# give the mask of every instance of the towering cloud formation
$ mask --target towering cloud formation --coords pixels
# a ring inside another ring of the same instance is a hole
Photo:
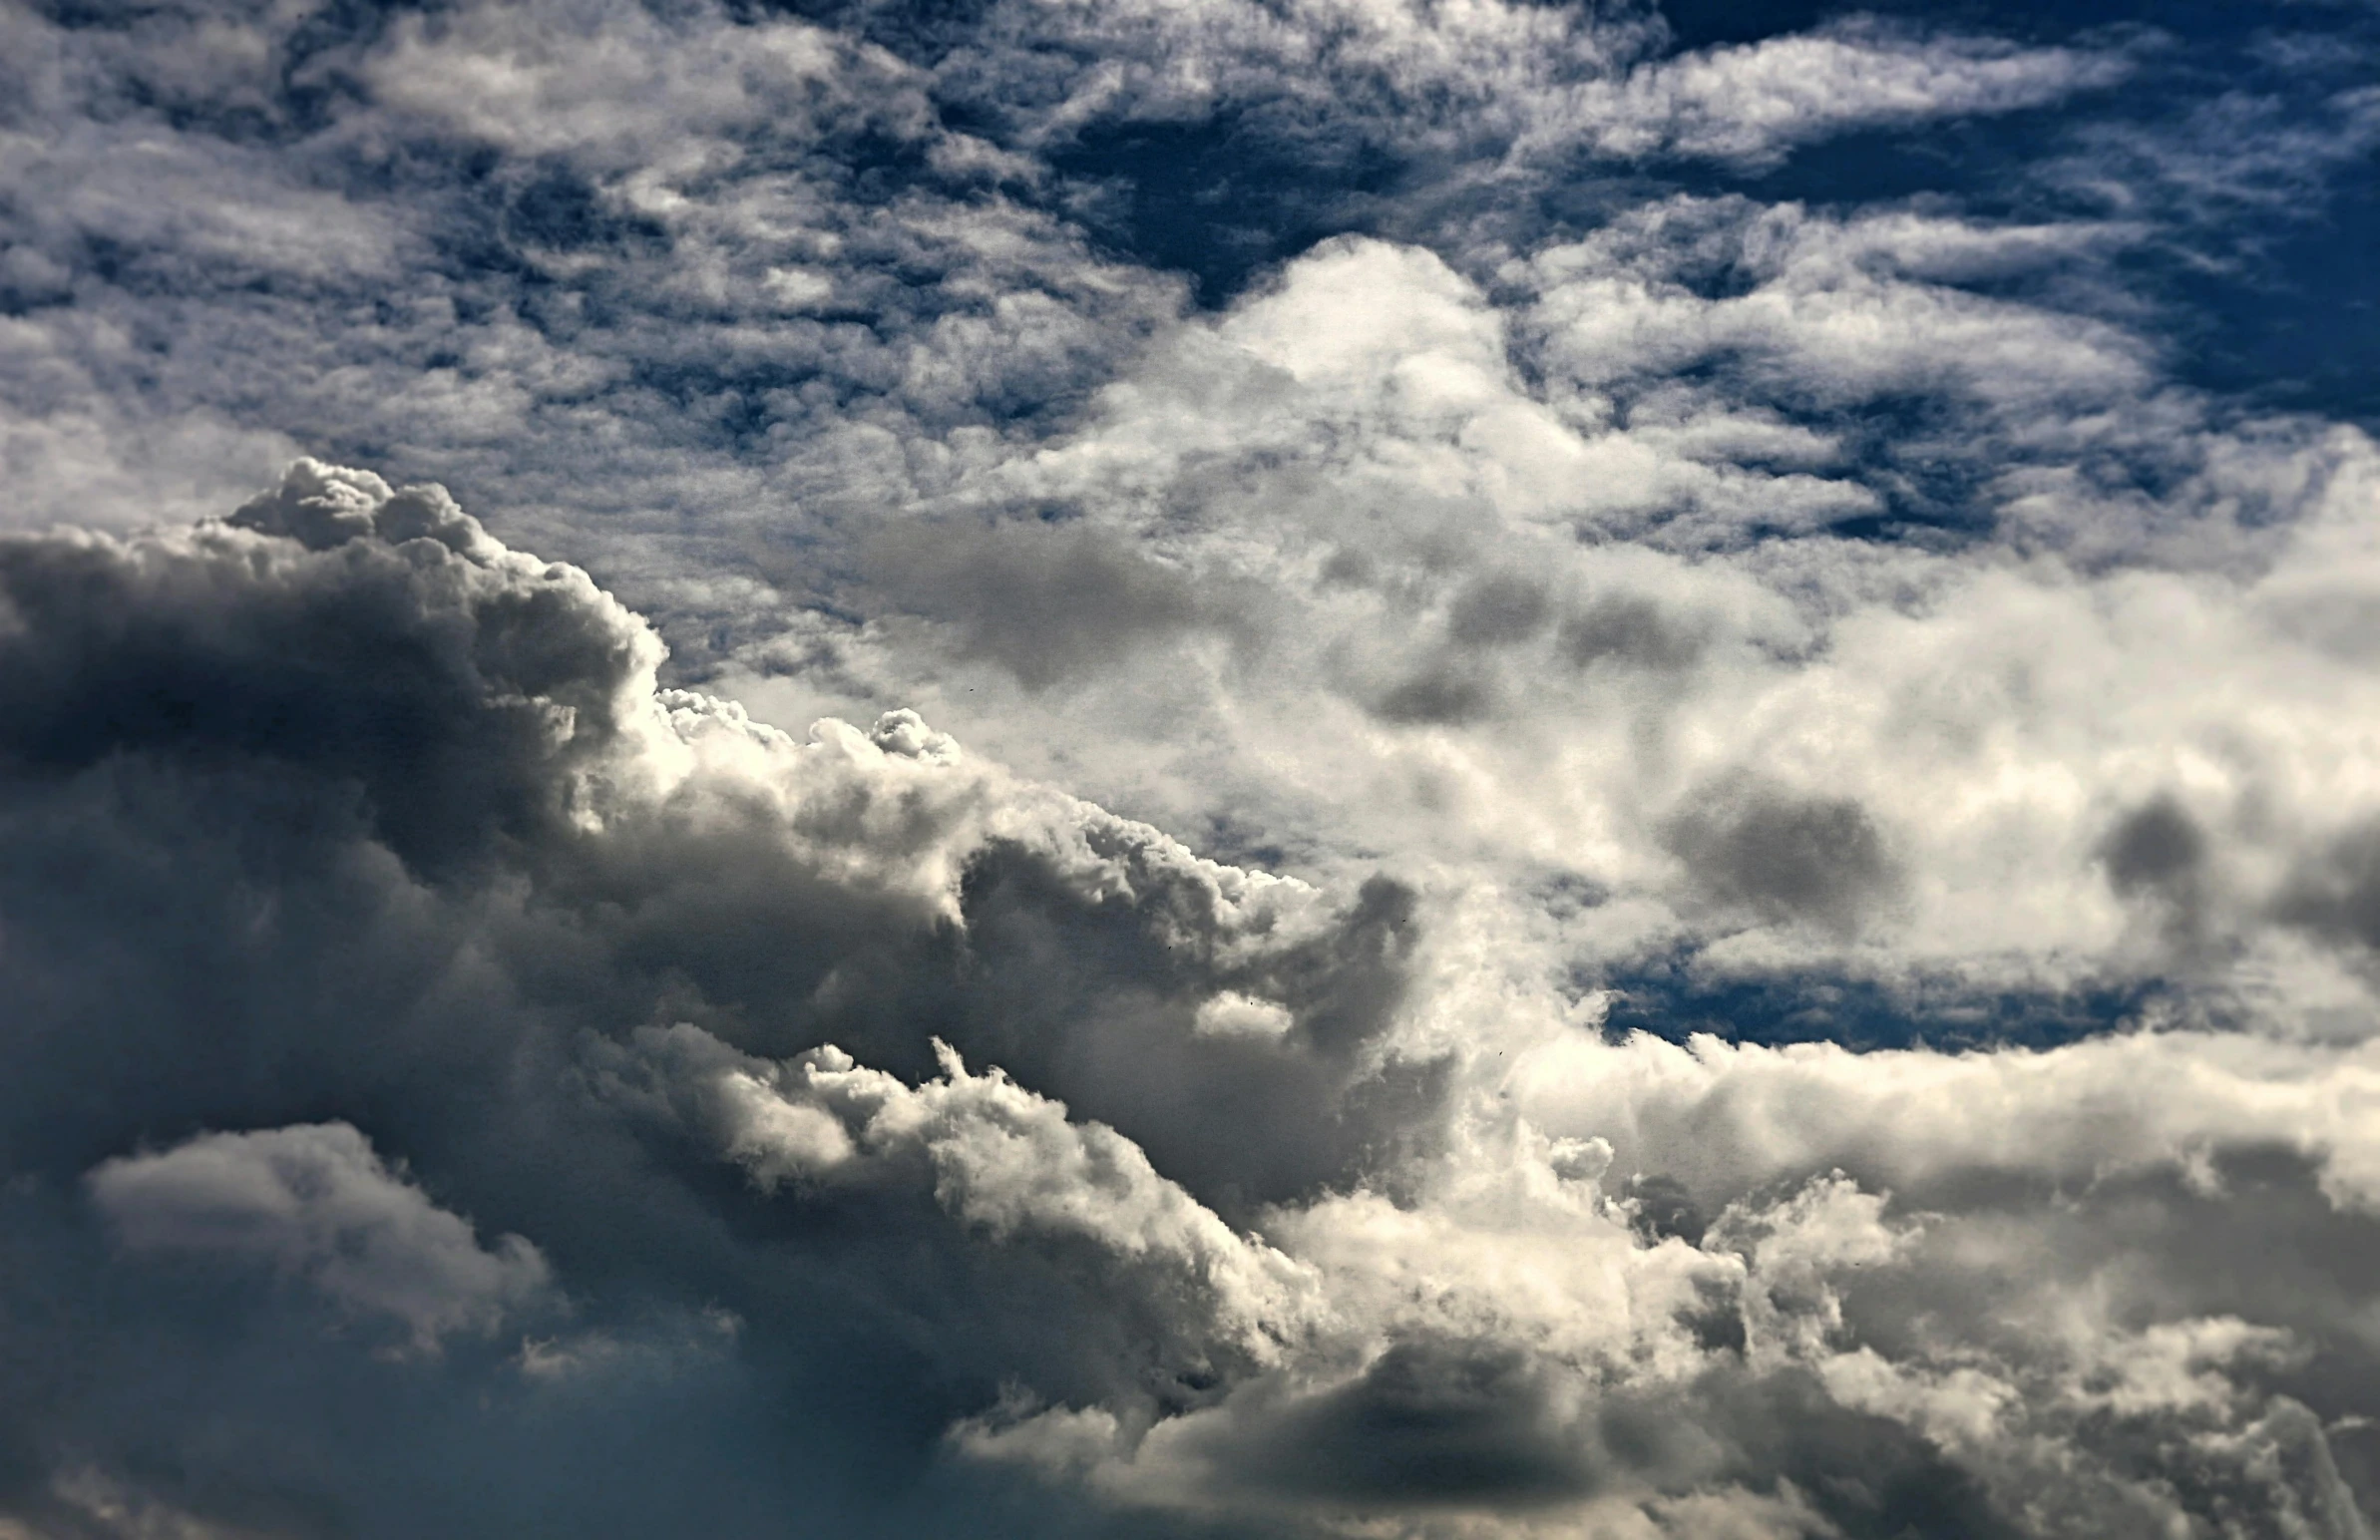
[[[654,686],[660,645],[580,572],[508,551],[442,494],[306,462],[227,521],[134,537],[20,536],[4,544],[8,951],[12,1359],[29,1370],[8,1429],[19,1522],[74,1533],[134,1499],[237,1530],[479,1528],[508,1511],[434,1495],[461,1439],[525,1451],[506,1497],[613,1528],[617,1487],[692,1457],[724,1469],[673,1521],[744,1529],[777,1504],[938,1530],[988,1481],[1021,1527],[1077,1522],[1785,1533],[2098,1533],[2218,1516],[2348,1535],[2361,1523],[2325,1424],[2350,1429],[2373,1363],[2359,1279],[2380,1204],[2379,1063],[2365,1045],[2176,1030],[1958,1055],[1617,1037],[1463,928],[1510,923],[1500,900],[1374,879],[1343,895],[1202,861],[1156,832],[979,762],[907,711],[793,740],[712,697]],[[1663,827],[1710,902],[1837,938],[1908,879],[1853,803],[1715,791]],[[2111,836],[2115,883],[2168,885],[2206,856],[2164,806]],[[546,1448],[615,1421],[652,1428],[634,1462],[591,1478]],[[819,1458],[935,1478],[894,1512]]]
[[[0,1540],[544,1534],[1828,1538],[2365,1536],[2380,1496],[2380,452],[2332,354],[2362,321],[2318,237],[2380,136],[2361,13],[2091,31],[2060,15],[1795,23],[1509,3],[668,7],[591,0],[380,11],[176,5],[0,12]]]

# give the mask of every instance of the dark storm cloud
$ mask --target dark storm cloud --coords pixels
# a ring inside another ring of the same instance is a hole
[[[353,786],[375,831],[402,858],[430,869],[484,857],[499,838],[539,843],[567,816],[572,771],[613,748],[635,679],[659,657],[651,635],[576,571],[511,557],[437,491],[387,497],[307,463],[278,492],[246,505],[224,526],[135,554],[102,540],[15,541],[0,549],[0,605],[11,623],[0,644],[7,668],[0,699],[11,720],[0,762],[33,777],[71,775],[125,756],[302,767],[326,784]]]
[[[1174,898],[1161,874],[1140,883],[1137,905],[1090,904],[1024,851],[994,849],[971,871],[964,898],[971,965],[941,1011],[944,1035],[972,1056],[1006,1066],[1086,1115],[1125,1129],[1173,1177],[1235,1216],[1251,1203],[1286,1201],[1326,1183],[1392,1181],[1401,1161],[1429,1144],[1448,1064],[1380,1056],[1378,1048],[1407,990],[1419,920],[1411,891],[1377,877],[1319,934],[1240,960],[1201,957],[1151,922]],[[1197,1007],[1225,991],[1278,1004],[1288,1019],[1280,1036],[1198,1030]],[[898,1063],[916,1049],[851,1041],[845,1044],[876,1061]],[[1211,1131],[1225,1121],[1241,1129],[1238,1138],[1218,1142]]]
[[[518,1236],[505,1236],[492,1248],[482,1249],[467,1222],[438,1208],[384,1164],[352,1125],[328,1122],[241,1134],[204,1134],[164,1152],[111,1159],[92,1169],[90,1192],[123,1246],[131,1252],[223,1257],[266,1264],[282,1274],[298,1276],[353,1313],[391,1317],[408,1329],[415,1349],[434,1349],[443,1335],[459,1330],[494,1331],[508,1310],[533,1301],[547,1289],[548,1269],[534,1247]]]
[[[1408,1342],[1388,1350],[1351,1381],[1320,1395],[1252,1405],[1199,1453],[1242,1474],[1257,1493],[1364,1513],[1500,1511],[1520,1520],[1569,1502],[1623,1494],[1640,1501],[1703,1491],[1798,1494],[1811,1530],[1871,1540],[1918,1534],[1997,1540],[2027,1533],[2010,1500],[1890,1419],[1846,1410],[1803,1374],[1755,1374],[1728,1353],[1685,1384],[1580,1384],[1576,1367],[1493,1339]]]
[[[1595,1196],[1613,1147],[1506,1127],[1515,1165],[1442,1165],[1488,1135],[1460,1119],[1461,1049],[1410,1031],[1430,946],[1419,892],[1380,877],[1341,897],[1200,862],[1154,831],[979,766],[910,713],[796,743],[719,702],[655,687],[652,633],[578,572],[508,552],[440,496],[306,463],[227,523],[119,540],[76,533],[1,542],[14,709],[4,718],[0,982],[21,1012],[1,1096],[19,1252],[4,1350],[37,1389],[0,1420],[10,1510],[63,1535],[122,1504],[300,1533],[493,1532],[535,1509],[595,1535],[648,1530],[654,1469],[701,1470],[691,1512],[713,1533],[769,1533],[788,1509],[933,1530],[1003,1489],[1014,1533],[1106,1521],[1049,1471],[1107,1469],[1125,1517],[1194,1469],[1198,1508],[1300,1533],[1316,1512],[1528,1516],[1614,1502],[1633,1512],[1801,1512],[1843,1534],[2001,1533],[2032,1465],[2002,1446],[1955,1447],[1852,1374],[1930,1375],[1888,1275],[1924,1255],[1848,1177],[1765,1203],[1708,1140],[1643,1153],[1679,1175]],[[1857,804],[1726,781],[1691,804],[1671,834],[1707,900],[1819,926],[1856,924],[1899,880]],[[2179,1489],[2227,1512],[2339,1509],[2325,1442],[2286,1420],[2292,1392],[2330,1416],[2353,1402],[2227,1370],[2219,1426],[2241,1442]],[[1885,1137],[1824,1117],[1846,1167],[1956,1213],[1979,1201]],[[2147,1400],[2134,1453],[2042,1410],[2053,1447],[2094,1451],[2070,1503],[2080,1513],[2172,1423]],[[2019,1334],[1989,1393],[2062,1405],[2041,1347]],[[452,1479],[510,1461],[504,1492],[465,1512]],[[2358,1180],[2345,1131],[2301,1202]],[[1851,1321],[1902,1356],[1874,1369],[1836,1345]],[[368,749],[392,719],[415,755],[395,779]],[[198,1387],[230,1442],[200,1442],[182,1411]],[[2126,882],[2163,858],[2139,837],[2109,848]],[[1613,1288],[1641,1294],[1618,1340],[1602,1320]],[[2180,1230],[2135,1231],[2141,1253],[2180,1257]],[[2237,1162],[2188,1178],[2206,1192],[2249,1179]],[[1459,1271],[1414,1293],[1393,1279],[1415,1266]],[[1539,1226],[1563,1261],[1535,1277]],[[2256,1475],[2265,1448],[2298,1474]]]
[[[911,718],[804,750],[696,697],[652,694],[657,642],[581,573],[506,552],[443,498],[308,464],[226,524],[130,540],[72,535],[6,540],[5,866],[8,1167],[50,1259],[27,1262],[9,1359],[87,1365],[14,1407],[1,1433],[19,1506],[87,1466],[121,1479],[187,1437],[166,1403],[126,1421],[110,1409],[137,1381],[89,1337],[123,1330],[107,1304],[48,1316],[40,1292],[188,1300],[125,1341],[216,1377],[233,1426],[316,1419],[286,1465],[184,1452],[193,1481],[157,1491],[230,1523],[243,1508],[218,1490],[243,1484],[367,1534],[480,1527],[439,1506],[376,1498],[371,1484],[450,1462],[470,1397],[496,1395],[494,1438],[537,1470],[522,1496],[577,1468],[536,1451],[541,1419],[609,1416],[578,1396],[691,1396],[764,1429],[809,1426],[808,1388],[750,1400],[738,1361],[817,1387],[829,1361],[878,1364],[908,1387],[869,1400],[844,1439],[883,1440],[863,1461],[929,1460],[935,1432],[1028,1363],[1053,1393],[1134,1396],[1214,1372],[1198,1331],[1147,1379],[1140,1344],[1172,1333],[1164,1304],[1114,1295],[1109,1264],[1022,1251],[983,1256],[925,1209],[789,1209],[746,1192],[703,1151],[619,1115],[597,1090],[612,1060],[586,1044],[681,1018],[781,1055],[833,1037],[931,1074],[930,1032],[1022,1066],[1176,1162],[1193,1189],[1239,1208],[1354,1179],[1427,1138],[1443,1074],[1374,1051],[1403,992],[1416,921],[1410,892],[1383,881],[1335,917],[1287,909],[1137,827],[1059,801],[986,842],[970,811],[1004,796]],[[391,1334],[417,1356],[382,1463],[305,1473]],[[748,1430],[708,1521],[736,1532],[781,1477]],[[1225,992],[1279,1002],[1282,1035],[1201,1034],[1199,1006]],[[895,1323],[908,1314],[983,1345],[920,1375]],[[790,783],[688,766],[706,747],[802,769]],[[634,1504],[604,1516],[596,1480],[585,1532],[643,1533]],[[314,1368],[270,1388],[254,1380],[290,1343]],[[1168,1187],[1186,1223],[1231,1236],[1186,1190]],[[781,1335],[819,1313],[834,1324],[806,1348]],[[951,891],[902,876],[950,861]]]
[[[842,752],[808,750],[817,771],[792,808],[760,802],[767,786],[686,776],[669,718],[764,754],[796,752],[790,743],[690,697],[651,695],[659,648],[647,629],[576,571],[505,552],[433,489],[391,494],[372,479],[307,465],[223,526],[122,545],[99,538],[16,539],[0,549],[12,624],[0,646],[13,690],[0,760],[14,772],[23,838],[63,859],[78,830],[114,815],[163,837],[194,799],[221,798],[226,816],[197,824],[228,846],[210,860],[254,863],[238,882],[267,948],[286,925],[278,881],[452,883],[452,903],[518,909],[517,920],[482,943],[513,988],[611,1028],[685,1010],[753,1048],[786,1054],[834,1034],[923,1071],[925,1024],[970,1050],[1022,1059],[1135,1133],[1134,1109],[1182,1123],[1173,1142],[1195,1167],[1195,1124],[1215,1106],[1276,1104],[1227,1155],[1248,1187],[1274,1197],[1345,1171],[1342,1156],[1309,1155],[1272,1171],[1264,1130],[1364,1144],[1362,1133],[1325,1134],[1336,1094],[1382,1068],[1365,1056],[1400,1000],[1416,923],[1411,892],[1383,879],[1323,924],[1237,904],[1151,831],[1102,817],[1078,859],[1025,832],[990,839],[975,826],[998,789],[970,775],[922,728],[895,718]],[[1196,1008],[1224,989],[1276,1000],[1290,1024],[1278,1042],[1196,1033]],[[375,848],[403,862],[402,875],[338,869]],[[1086,886],[1078,860],[1114,873],[1121,892]],[[1143,1065],[1136,1094],[1132,1060],[1158,1046],[1179,1057]]]
[[[1591,1489],[1595,1482],[1593,1441],[1568,1425],[1539,1366],[1506,1345],[1492,1342],[1400,1344],[1372,1364],[1358,1380],[1253,1433],[1255,1478],[1305,1495],[1367,1506],[1436,1505],[1483,1498],[1525,1506]]]

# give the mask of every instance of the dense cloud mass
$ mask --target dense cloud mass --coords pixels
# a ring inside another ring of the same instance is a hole
[[[2380,13],[2350,4],[2210,12],[1461,3],[356,4],[0,5],[0,1540],[567,1535],[2364,1540],[2380,1504],[2380,402],[2368,378]]]

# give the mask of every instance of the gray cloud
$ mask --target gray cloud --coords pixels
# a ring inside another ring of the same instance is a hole
[[[2211,923],[2210,875],[2206,869],[2209,841],[2197,821],[2171,796],[2161,796],[2125,814],[2106,834],[2099,850],[2110,883],[2118,893],[2156,911],[2170,941],[2183,954],[2205,942]]]
[[[2193,879],[2205,856],[2206,838],[2194,820],[2170,798],[2160,798],[2129,813],[2109,832],[2102,849],[2111,882],[2123,893],[2149,892],[2173,894]]]
[[[2285,923],[2302,928],[2333,943],[2380,949],[2380,832],[2361,827],[2343,833],[2330,846],[2303,862],[2284,884],[2276,900],[2276,913]]]
[[[1543,627],[1550,609],[1543,582],[1521,575],[1498,574],[1481,577],[1457,594],[1448,610],[1448,632],[1456,642],[1476,646],[1506,645],[1531,638]]]
[[[1458,724],[1478,720],[1490,714],[1494,704],[1493,688],[1485,677],[1453,657],[1429,661],[1418,670],[1388,688],[1379,698],[1375,710],[1385,720],[1404,724]]]
[[[898,526],[877,537],[868,548],[867,566],[898,604],[958,624],[964,647],[1009,668],[1028,688],[1040,689],[1092,668],[1112,665],[1125,651],[1156,643],[1195,626],[1229,618],[1229,609],[1184,572],[1148,558],[1124,539],[1075,526],[1012,522],[984,527],[965,524]]]
[[[392,1317],[406,1328],[415,1348],[434,1348],[443,1335],[463,1329],[494,1330],[508,1310],[533,1301],[547,1288],[549,1270],[535,1248],[518,1236],[504,1236],[492,1249],[480,1247],[467,1222],[439,1208],[387,1167],[353,1126],[336,1122],[246,1133],[201,1135],[163,1152],[113,1158],[94,1168],[87,1179],[94,1199],[129,1251],[254,1260],[304,1280],[350,1312]]]
[[[1561,621],[1558,643],[1568,657],[1583,667],[1606,660],[1623,665],[1656,668],[1679,668],[1694,662],[1705,642],[1690,625],[1666,615],[1655,601],[1640,595],[1613,593],[1599,596]]]
[[[1859,802],[1841,798],[1801,797],[1754,782],[1718,785],[1695,798],[1667,824],[1664,837],[1671,851],[1685,864],[1693,887],[1714,904],[1746,908],[1763,919],[1797,921],[1851,934],[1890,898],[1900,878],[1880,830]]]

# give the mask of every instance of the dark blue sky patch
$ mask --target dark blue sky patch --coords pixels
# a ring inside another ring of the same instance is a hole
[[[1089,131],[1050,159],[1054,170],[1075,182],[1072,206],[1100,238],[1136,259],[1191,275],[1201,303],[1215,307],[1235,297],[1259,270],[1276,264],[1333,235],[1370,229],[1383,217],[1382,203],[1396,192],[1402,168],[1386,150],[1358,143],[1333,146],[1285,136],[1259,117],[1224,117],[1197,124],[1123,124]]]
[[[2182,353],[2181,369],[2190,381],[2272,409],[2316,413],[2380,428],[2380,164],[2367,155],[2337,187],[2326,209],[2284,225],[2235,273],[2176,262],[2166,279],[2187,305],[2182,317],[2190,345]]]
[[[2144,300],[2164,311],[2151,330],[2169,342],[2169,365],[2182,382],[2272,409],[2317,412],[2369,424],[2380,420],[2380,385],[2367,363],[2380,339],[2380,135],[2358,130],[2340,95],[2366,85],[2380,37],[2380,15],[2354,6],[1896,5],[1862,8],[1948,30],[1966,29],[2041,44],[2089,44],[2130,37],[2137,74],[2119,90],[2092,92],[2054,109],[1849,134],[1801,148],[1780,166],[1743,173],[1724,167],[1664,168],[1690,191],[1744,191],[1835,208],[1942,195],[1967,216],[2018,221],[2083,217],[2153,220],[2150,238],[2118,253],[2101,297],[2135,325]],[[1745,42],[1843,14],[1827,5],[1735,6],[1695,0],[1668,8],[1682,47]],[[2040,279],[2030,272],[2005,283],[1962,279],[1961,287],[2034,299]],[[2203,167],[2159,162],[2175,153],[2207,159]],[[2066,301],[2093,309],[2091,292],[2070,287]]]
[[[1731,1041],[1767,1045],[1830,1040],[1858,1050],[1928,1047],[1940,1050],[2001,1046],[2044,1048],[2124,1029],[2166,989],[2162,979],[2091,985],[2068,991],[1979,991],[1947,979],[1898,986],[1827,971],[1714,978],[1685,961],[1618,973],[1599,985],[1616,991],[1603,1030],[1614,1038],[1641,1030],[1677,1043],[1703,1032]]]
[[[1970,31],[2035,45],[2068,43],[2104,28],[2154,28],[2189,38],[2237,38],[2267,24],[2275,8],[2208,0],[1881,0],[1850,6],[1830,0],[1665,0],[1660,8],[1681,50],[1744,43],[1782,34],[1805,31],[1854,16],[1880,16],[1946,31]],[[2317,9],[2335,14],[2348,8],[2321,4]]]

